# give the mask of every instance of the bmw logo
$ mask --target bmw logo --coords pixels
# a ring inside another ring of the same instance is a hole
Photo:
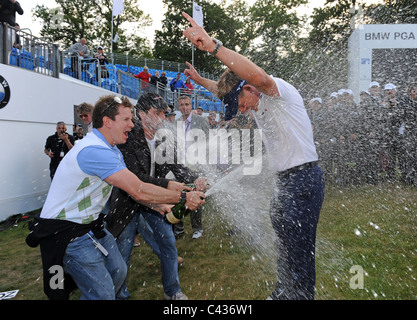
[[[0,74],[0,109],[4,108],[8,103],[10,99],[10,88],[8,82]]]

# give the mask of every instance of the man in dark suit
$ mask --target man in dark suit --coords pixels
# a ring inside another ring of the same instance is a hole
[[[209,128],[208,119],[198,115],[198,114],[192,112],[192,104],[191,100],[189,96],[184,95],[179,97],[178,102],[178,109],[182,112],[182,117],[178,119],[177,124],[177,138],[181,136],[179,134],[179,130],[183,129],[184,137],[186,137],[190,134],[192,134],[194,129],[201,129],[204,133],[207,143],[209,135]],[[192,238],[197,239],[201,237],[203,232],[202,219],[202,212],[201,208],[191,212],[190,215],[191,225],[193,230],[193,234]],[[174,226],[174,231],[176,235],[184,234],[184,226],[182,221]],[[187,154],[187,150],[191,143],[195,143],[197,141],[186,141],[191,139],[186,138],[185,143],[184,153]],[[187,165],[188,166],[191,162],[185,154],[184,158]],[[209,148],[204,148],[202,149],[206,150]],[[203,155],[206,159],[206,154]],[[202,155],[197,155],[200,157]]]
[[[168,105],[161,97],[154,93],[146,93],[139,98],[136,107],[137,119],[134,127],[130,133],[126,144],[118,146],[123,155],[127,168],[144,181],[172,190],[180,190],[187,189],[183,183],[194,183],[200,188],[205,188],[201,179],[187,168],[178,164],[160,163],[154,159],[155,150],[160,142],[156,136],[157,130],[160,129],[165,119],[165,115]],[[134,239],[139,227],[139,216],[142,215],[153,232],[153,246],[148,242],[161,261],[162,279],[165,294],[164,298],[168,300],[188,299],[181,291],[178,274],[178,256],[175,239],[171,225],[165,222],[162,215],[152,209],[139,204],[120,189],[114,188],[109,203],[109,213],[107,217],[107,228],[117,239],[117,243],[120,251],[128,266],[129,265]],[[173,173],[177,181],[164,178],[169,171]],[[129,294],[126,287],[118,298],[128,298]]]

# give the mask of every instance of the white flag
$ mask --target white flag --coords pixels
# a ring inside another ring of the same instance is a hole
[[[201,27],[203,27],[203,20],[204,20],[202,7],[197,4],[194,1],[193,3],[193,18],[197,24]]]
[[[124,0],[113,0],[113,8],[112,15],[115,16],[120,15],[124,10]]]

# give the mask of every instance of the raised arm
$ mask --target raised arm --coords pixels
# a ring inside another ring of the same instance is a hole
[[[190,77],[195,83],[202,86],[214,94],[217,95],[217,82],[213,80],[201,77],[199,74],[192,65],[188,62],[186,62],[186,63],[189,68],[190,69],[185,69],[184,73],[185,75]]]
[[[219,60],[230,69],[239,77],[255,87],[256,89],[265,94],[271,96],[279,96],[279,91],[274,81],[264,70],[242,55],[223,46],[220,46],[215,56]],[[201,27],[187,14],[183,11],[182,15],[190,22],[191,26],[186,29],[183,33],[186,38],[195,46],[200,50],[212,53],[215,51],[217,45],[216,41],[211,38],[202,27]]]

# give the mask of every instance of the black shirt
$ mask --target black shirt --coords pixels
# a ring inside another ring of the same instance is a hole
[[[48,137],[46,141],[45,148],[51,150],[54,156],[51,159],[50,165],[50,169],[52,168],[56,169],[58,166],[63,157],[61,157],[61,152],[63,152],[63,155],[67,154],[69,150],[68,147],[64,141],[60,138],[59,137],[57,133],[55,133],[55,134]],[[71,135],[69,135],[69,140],[72,145],[74,145],[74,137]]]

